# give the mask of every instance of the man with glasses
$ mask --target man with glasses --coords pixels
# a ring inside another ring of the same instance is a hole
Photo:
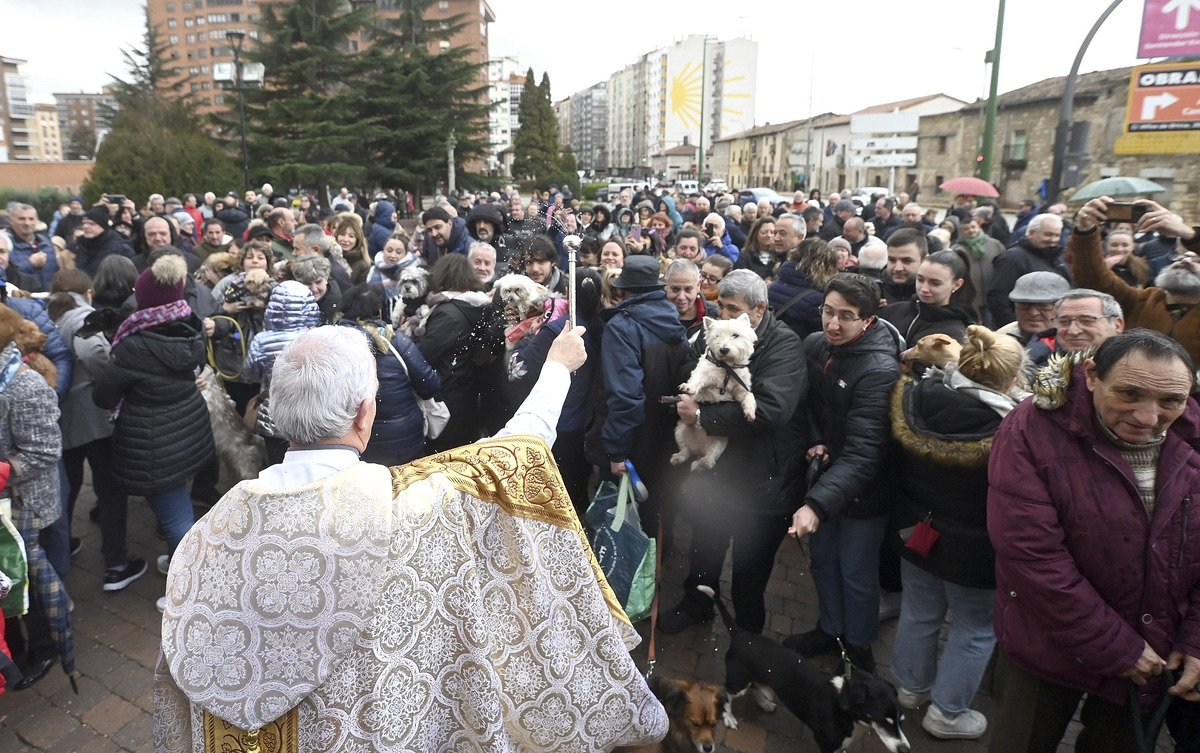
[[[811,562],[819,603],[820,621],[811,631],[787,637],[783,644],[809,658],[818,655],[841,656],[840,640],[847,660],[856,668],[874,672],[872,642],[879,637],[879,559],[890,503],[890,473],[884,458],[891,439],[890,394],[900,374],[899,359],[902,340],[896,330],[876,316],[881,296],[878,283],[865,275],[845,273],[835,276],[826,287],[822,315],[823,332],[811,334],[805,342],[809,388],[807,461],[819,458],[824,471],[804,494],[802,503],[794,513],[790,532],[799,537],[811,534]],[[792,484],[802,489],[802,480]]]
[[[1055,303],[1070,290],[1070,286],[1064,278],[1053,272],[1038,271],[1019,277],[1008,296],[1015,312],[1016,320],[997,330],[1015,337],[1027,346],[1043,338],[1049,338],[1048,346],[1053,349]]]
[[[1079,210],[1068,247],[1073,259],[1078,283],[1112,295],[1124,310],[1129,328],[1147,328],[1167,334],[1182,344],[1193,359],[1200,358],[1200,260],[1196,255],[1200,250],[1200,228],[1189,226],[1177,215],[1153,201],[1141,200],[1135,203],[1147,207],[1147,212],[1136,225],[1138,233],[1156,233],[1167,238],[1178,238],[1185,252],[1174,257],[1173,261],[1156,276],[1153,288],[1134,288],[1118,277],[1105,262],[1098,228],[1107,221],[1113,200],[1107,196],[1089,202]]]

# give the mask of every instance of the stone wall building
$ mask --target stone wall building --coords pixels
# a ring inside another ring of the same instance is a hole
[[[1079,75],[1072,116],[1072,140],[1067,151],[1083,155],[1087,161],[1077,172],[1064,172],[1062,200],[1067,200],[1077,187],[1096,180],[1117,175],[1149,178],[1168,189],[1154,198],[1184,216],[1187,222],[1200,223],[1200,154],[1195,150],[1184,154],[1152,153],[1163,137],[1158,134],[1125,134],[1125,119],[1132,68],[1122,68]],[[1065,77],[1055,77],[999,96],[990,181],[999,187],[1001,205],[1013,208],[1024,197],[1041,201],[1039,190],[1052,171],[1055,138]],[[936,188],[944,180],[974,173],[986,101],[977,101],[955,112],[921,117],[917,168],[921,202],[948,203],[954,196]]]

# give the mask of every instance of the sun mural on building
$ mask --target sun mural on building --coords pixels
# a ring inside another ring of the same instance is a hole
[[[705,91],[702,79],[701,63],[689,60],[678,74],[673,77],[669,93],[671,112],[688,128],[699,127],[704,98],[713,96],[712,90]],[[732,120],[736,124],[745,112],[728,105],[736,105],[738,99],[748,99],[753,95],[737,89],[745,87],[748,77],[745,75],[725,76],[722,82],[722,121]],[[726,58],[724,65],[727,69],[735,62]],[[722,130],[728,130],[728,126],[723,123]]]

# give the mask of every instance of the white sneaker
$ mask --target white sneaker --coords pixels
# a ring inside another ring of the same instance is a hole
[[[902,707],[911,710],[915,710],[930,700],[930,691],[919,692],[915,692],[902,687],[897,689],[897,695],[898,701]]]
[[[156,605],[157,610],[161,613],[165,613],[166,606],[167,604],[167,600],[165,596],[157,598]]]
[[[168,574],[171,559],[170,555],[160,555],[157,559],[157,568],[159,572],[165,575]]]
[[[976,739],[983,735],[987,728],[987,719],[981,712],[974,710],[969,710],[953,715],[943,711],[935,704],[930,704],[922,722],[922,727],[932,736],[942,739]]]

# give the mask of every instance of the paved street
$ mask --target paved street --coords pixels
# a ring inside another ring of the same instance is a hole
[[[117,751],[144,753],[152,750],[152,670],[158,650],[160,617],[153,604],[163,592],[166,579],[155,570],[154,558],[165,551],[165,543],[156,535],[153,515],[141,500],[131,500],[129,526],[131,552],[150,561],[149,572],[126,590],[109,594],[102,591],[99,528],[86,517],[94,499],[89,486],[84,488],[76,511],[74,533],[83,538],[84,548],[75,558],[67,587],[77,606],[74,611],[79,695],[74,695],[64,674],[57,667],[31,690],[0,696],[0,751],[47,751],[53,753],[111,753]],[[783,542],[767,594],[768,634],[775,638],[810,628],[816,619],[816,602],[806,559],[793,540]],[[784,709],[771,714],[760,711],[749,696],[735,701],[734,710],[741,723],[737,730],[720,730],[721,753],[816,753],[809,731]],[[720,683],[724,677],[723,656],[729,642],[719,621],[691,628],[676,636],[659,636],[657,671],[668,677],[691,678]],[[919,712],[905,722],[906,733],[916,753],[984,753],[987,741],[937,741],[921,729]],[[664,605],[673,605],[678,598],[687,562],[681,554],[668,556]],[[889,665],[895,621],[885,624],[881,641],[874,646],[878,663]],[[861,738],[848,749],[854,753],[882,753],[886,749],[873,734]],[[975,705],[989,715],[993,707],[985,688]],[[1174,748],[1164,732],[1157,751],[1166,753]],[[645,667],[646,642],[634,652],[641,666]],[[686,526],[677,540],[681,548],[686,541]],[[1059,751],[1074,750],[1066,742]],[[648,632],[648,620],[638,626]]]

